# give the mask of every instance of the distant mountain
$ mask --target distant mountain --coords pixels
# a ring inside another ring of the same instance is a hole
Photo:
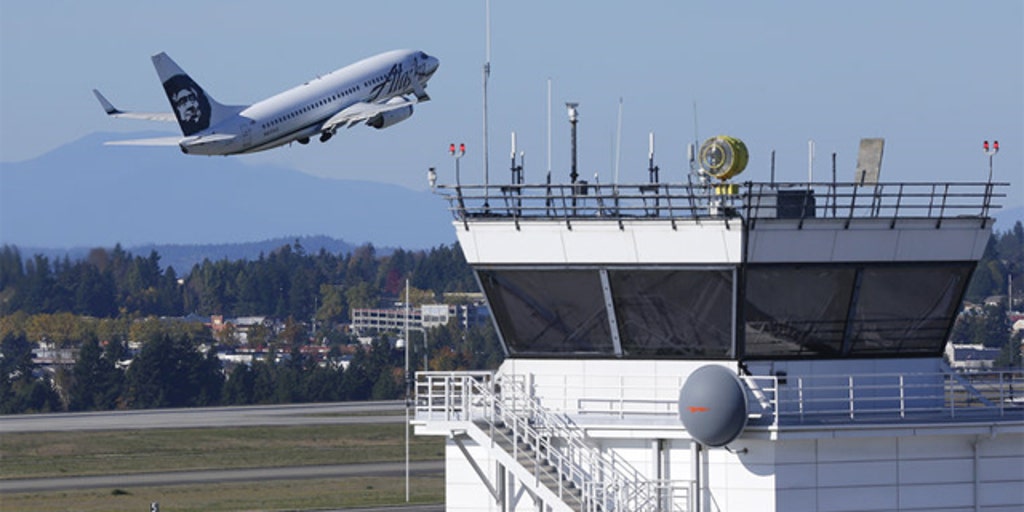
[[[420,249],[456,241],[444,200],[427,191],[417,192],[396,185],[322,178],[283,168],[248,165],[236,158],[187,156],[162,148],[103,146],[103,141],[124,138],[124,134],[92,134],[29,161],[0,163],[0,243],[29,247],[63,248],[123,245],[127,248],[153,244],[232,244],[280,238],[290,241],[299,236],[320,235],[340,239],[356,245],[369,242],[375,245]]]
[[[1008,208],[995,210],[993,215],[996,219],[996,222],[994,226],[995,231],[1000,232],[1004,232],[1012,229],[1016,222],[1020,222],[1024,223],[1024,207],[1012,207]]]
[[[199,244],[195,245],[173,244],[148,244],[136,246],[121,246],[133,256],[148,256],[151,251],[156,251],[160,258],[161,267],[174,267],[179,275],[186,273],[196,264],[206,259],[211,261],[228,260],[233,261],[258,259],[261,254],[267,255],[285,245],[299,243],[307,254],[313,254],[323,250],[336,254],[349,254],[357,247],[344,241],[324,236],[284,237],[254,242],[223,244]],[[44,248],[19,245],[18,249],[23,259],[30,259],[36,255],[44,255],[52,262],[66,257],[73,261],[85,259],[93,247],[55,248]],[[393,252],[395,248],[374,246],[378,255],[387,255]],[[108,251],[114,246],[104,246]]]

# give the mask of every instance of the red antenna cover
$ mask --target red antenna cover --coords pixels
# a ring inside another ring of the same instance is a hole
[[[983,149],[987,151],[989,148],[989,143],[986,139],[983,144]]]
[[[998,150],[999,148],[999,144],[997,140],[993,142],[993,149]]]

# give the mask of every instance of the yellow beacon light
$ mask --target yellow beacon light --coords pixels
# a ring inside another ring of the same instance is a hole
[[[700,165],[707,174],[722,181],[725,181],[739,174],[745,169],[749,156],[745,145],[740,139],[728,136],[717,136],[708,139],[701,145],[698,155]]]

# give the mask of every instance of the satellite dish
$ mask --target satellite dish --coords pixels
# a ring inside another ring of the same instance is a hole
[[[717,136],[708,139],[702,144],[698,152],[698,160],[703,170],[709,175],[720,180],[725,181],[739,174],[745,169],[749,156],[745,144],[739,139],[727,136]]]
[[[680,420],[691,436],[703,445],[714,447],[725,446],[737,438],[743,431],[747,422],[747,397],[745,388],[735,373],[722,366],[708,365],[699,368],[689,376],[680,391],[678,407]]]

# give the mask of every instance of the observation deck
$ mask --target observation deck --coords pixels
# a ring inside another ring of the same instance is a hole
[[[981,183],[799,184],[795,183],[687,184],[454,186],[437,189],[447,195],[461,246],[489,301],[505,348],[510,356],[553,356],[570,353],[575,357],[730,359],[868,357],[940,355],[974,265],[984,251],[994,221],[988,216],[1003,184]]]

